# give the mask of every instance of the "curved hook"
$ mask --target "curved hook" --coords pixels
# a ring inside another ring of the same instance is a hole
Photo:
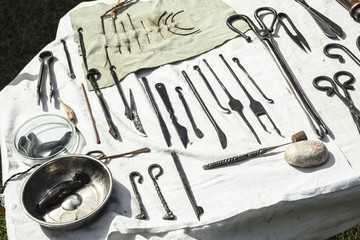
[[[325,91],[328,96],[330,96],[334,94],[335,84],[330,77],[326,76],[317,76],[313,81],[313,86],[317,89],[321,91]],[[331,88],[330,86],[320,86],[319,83],[323,81],[325,81],[330,83],[331,84]]]
[[[349,56],[356,64],[360,66],[360,61],[349,49],[342,45],[337,43],[330,43],[325,46],[323,50],[324,54],[330,58],[338,59],[340,63],[344,63],[345,62],[344,58],[340,55],[339,54],[335,54],[329,53],[329,50],[335,48],[340,49],[345,52],[345,53],[349,55]]]
[[[131,172],[129,176],[131,182],[133,182],[135,177],[138,177],[138,183],[140,183],[140,185],[143,181],[143,177],[139,172],[135,171],[133,172]]]
[[[334,77],[334,81],[339,85],[342,85],[345,89],[350,90],[355,90],[354,86],[351,85],[355,82],[355,78],[352,73],[351,73],[347,71],[340,71],[336,73],[335,72],[333,79]],[[350,78],[342,83],[339,80],[339,79],[341,76],[346,76]]]
[[[152,179],[154,180],[158,179],[159,176],[163,174],[163,168],[158,164],[153,164],[149,166],[148,171],[149,174]],[[152,172],[152,171],[154,168],[158,168],[159,170],[159,172],[154,176]]]
[[[276,10],[270,7],[263,7],[256,9],[254,13],[254,16],[257,21],[263,30],[266,31],[266,30],[270,32],[270,34],[273,30],[273,28],[277,19],[277,14]],[[260,15],[258,14],[262,11],[270,11],[268,12],[272,13],[273,17],[270,27],[267,27],[262,19],[260,19]]]
[[[181,94],[182,88],[179,86],[178,85],[175,89],[176,92],[180,94]]]
[[[258,32],[259,30],[249,17],[248,17],[245,15],[240,14],[236,14],[229,17],[226,21],[227,26],[232,30],[237,33],[242,37],[245,38],[246,41],[249,42],[251,41],[251,37],[240,31],[240,30],[233,26],[233,23],[238,20],[242,20],[246,22],[251,29],[255,32]]]

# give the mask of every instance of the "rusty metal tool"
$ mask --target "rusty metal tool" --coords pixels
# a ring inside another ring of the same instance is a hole
[[[360,1],[358,0],[335,0],[339,3],[345,8],[356,21],[360,22]]]
[[[189,119],[195,133],[195,134],[198,138],[202,138],[204,135],[200,129],[197,126],[193,118],[192,114],[188,105],[181,91],[183,89],[179,86],[175,88],[176,92],[177,92],[180,99],[185,109],[187,115]]]
[[[156,115],[158,119],[161,129],[162,132],[168,147],[172,146],[171,145],[171,141],[170,134],[164,120],[163,119],[161,114],[156,103],[148,82],[148,80],[144,77],[141,78],[150,101],[154,109]]]
[[[148,171],[149,174],[153,182],[155,189],[162,204],[166,212],[166,213],[163,217],[164,220],[174,220],[175,218],[175,216],[168,206],[168,205],[163,195],[157,182],[158,177],[163,174],[163,168],[158,164],[153,164],[149,166]],[[155,169],[156,167],[159,171],[155,176],[153,173],[153,169]]]
[[[275,146],[263,148],[240,155],[213,162],[205,165],[203,165],[203,169],[206,170],[212,169],[229,165],[256,157],[257,157],[273,150],[280,147],[296,142],[307,140],[307,137],[304,131],[301,131],[291,136],[292,142],[287,143]]]
[[[171,104],[165,85],[162,83],[157,83],[155,86],[155,87],[159,94],[167,110],[170,115],[170,119],[171,119],[173,124],[182,143],[185,148],[186,148],[189,141],[187,131],[187,129],[183,126],[179,124],[175,115],[175,112]]]
[[[199,221],[200,221],[200,215],[204,213],[204,209],[200,206],[197,205],[195,198],[192,192],[191,188],[184,170],[178,156],[175,152],[172,152],[171,154],[176,167],[178,172],[184,188],[187,195],[195,213]]]
[[[237,112],[246,124],[251,131],[255,137],[259,144],[261,144],[261,142],[258,136],[253,128],[246,118],[243,112],[242,113],[243,108],[243,104],[240,101],[240,100],[234,98],[227,89],[222,82],[218,77],[206,60],[204,58],[204,62],[212,73],[227,96],[228,96],[229,100],[228,104],[232,110]]]
[[[226,136],[219,126],[218,125],[209,111],[206,106],[196,89],[191,80],[185,71],[183,71],[185,70],[181,71],[184,77],[190,88],[194,94],[205,113],[212,124],[216,131],[221,145],[224,150],[227,146],[227,140]]]
[[[76,77],[74,73],[73,68],[71,62],[70,54],[69,53],[66,42],[63,38],[61,41],[63,45],[65,54],[66,54],[67,61],[69,69],[69,74],[72,79],[75,79]]]
[[[138,183],[142,184],[141,183],[143,182],[143,177],[139,172],[135,171],[130,173],[129,178],[130,181],[136,198],[139,206],[140,212],[135,218],[138,219],[142,220],[147,218],[146,211],[139,192],[134,179],[136,177],[138,177]]]

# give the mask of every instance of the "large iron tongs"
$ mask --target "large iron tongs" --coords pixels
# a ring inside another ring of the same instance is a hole
[[[233,23],[238,20],[242,20],[246,22],[250,28],[256,35],[261,41],[270,53],[277,64],[287,82],[295,97],[298,102],[303,110],[313,130],[319,138],[321,138],[328,133],[328,129],[326,125],[323,121],[306,95],[299,82],[292,71],[279,49],[275,43],[272,32],[277,19],[277,14],[276,10],[270,7],[262,7],[255,10],[254,16],[260,27],[259,29],[250,18],[245,15],[240,14],[232,15],[227,19],[227,23],[228,27],[237,33],[241,36],[246,39],[247,42],[251,42],[251,38],[237,28],[233,26]],[[260,13],[265,11],[270,13],[267,14],[273,15],[273,19],[269,28],[260,17]]]

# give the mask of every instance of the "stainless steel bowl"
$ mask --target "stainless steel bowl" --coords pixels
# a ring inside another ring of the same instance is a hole
[[[26,214],[33,220],[37,222],[44,227],[67,230],[77,228],[93,219],[100,212],[107,202],[110,196],[112,188],[112,176],[110,170],[100,161],[94,158],[84,155],[70,155],[66,156],[58,157],[43,164],[32,173],[25,182],[21,191],[21,204]],[[75,172],[81,170],[89,175],[91,179],[90,183],[72,193],[56,205],[52,206],[46,213],[40,214],[36,211],[36,206],[43,197],[51,188],[64,181],[71,180],[75,173]]]

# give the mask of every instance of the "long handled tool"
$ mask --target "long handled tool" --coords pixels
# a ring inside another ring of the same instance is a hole
[[[206,170],[212,169],[232,164],[252,158],[257,157],[273,150],[280,147],[296,142],[307,140],[307,136],[306,136],[305,132],[301,131],[291,136],[292,142],[287,143],[271,147],[263,148],[244,154],[229,158],[228,158],[210,163],[203,166],[203,169]]]

